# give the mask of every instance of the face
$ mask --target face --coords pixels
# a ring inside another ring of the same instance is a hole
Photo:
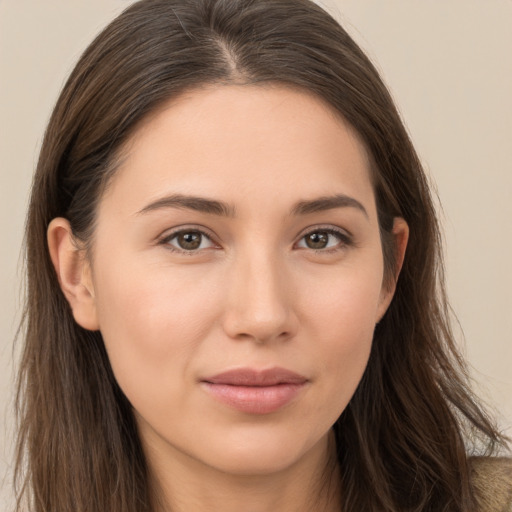
[[[152,453],[234,473],[255,474],[278,471],[306,459],[326,443],[329,430],[353,396],[368,361],[374,328],[391,300],[391,291],[383,287],[383,261],[374,196],[366,152],[355,134],[329,107],[311,95],[280,87],[218,86],[190,92],[169,104],[144,123],[126,147],[125,158],[100,203],[93,245],[93,262],[88,288],[93,299],[94,322],[86,327],[100,328],[116,379],[133,406],[143,442]]]

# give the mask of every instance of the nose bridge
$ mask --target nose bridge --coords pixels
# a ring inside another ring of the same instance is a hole
[[[280,337],[290,336],[294,328],[292,304],[284,266],[277,255],[270,249],[259,248],[240,255],[236,260],[231,269],[228,283],[229,289],[229,303],[226,313],[225,326],[226,330],[231,337],[244,338],[250,338],[261,342]]]

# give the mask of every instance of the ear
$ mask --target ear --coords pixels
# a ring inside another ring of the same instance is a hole
[[[55,269],[60,286],[71,307],[75,321],[84,328],[90,330],[99,330],[95,297],[90,264],[84,254],[84,250],[79,248],[74,240],[69,221],[63,218],[55,218],[50,222],[47,232],[47,238],[51,260]]]
[[[409,229],[408,225],[404,219],[400,217],[395,217],[394,219],[392,231],[393,243],[393,247],[395,254],[395,263],[394,274],[390,279],[386,279],[382,287],[376,322],[378,323],[384,315],[388,308],[394,295],[396,289],[396,285],[404,260],[409,234]]]

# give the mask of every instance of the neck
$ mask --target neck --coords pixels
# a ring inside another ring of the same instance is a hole
[[[175,454],[171,461],[157,460],[148,453],[153,481],[157,512],[238,512],[242,510],[252,512],[337,512],[341,510],[339,470],[337,466],[334,445],[334,439],[330,436],[321,446],[317,446],[300,461],[290,467],[274,473],[261,475],[231,474],[206,466],[195,460],[187,460],[187,455]]]

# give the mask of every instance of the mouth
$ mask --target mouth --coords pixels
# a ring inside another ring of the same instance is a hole
[[[283,368],[274,368],[266,370],[257,370],[249,368],[242,368],[221,373],[201,380],[201,384],[208,394],[218,401],[241,412],[252,414],[269,414],[277,411],[292,402],[308,383],[308,378]]]

